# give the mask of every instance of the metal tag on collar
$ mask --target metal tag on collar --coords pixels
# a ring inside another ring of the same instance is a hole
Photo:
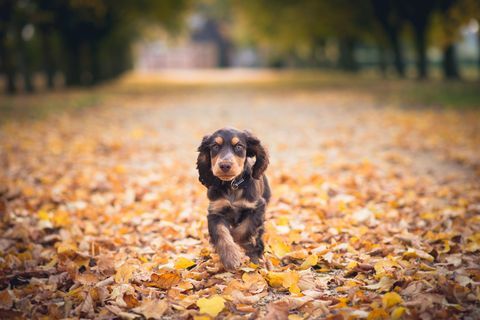
[[[242,177],[239,181],[235,182],[235,179],[232,180],[231,185],[232,189],[237,190],[240,185],[240,184],[244,182],[244,178]]]

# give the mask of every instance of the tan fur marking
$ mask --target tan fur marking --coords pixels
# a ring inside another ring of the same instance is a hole
[[[211,159],[212,168],[214,168],[216,164],[218,159],[218,155],[214,157]]]
[[[256,181],[254,181],[256,188],[256,189],[260,195],[262,195],[264,191],[264,183],[263,178],[261,178],[257,180],[253,179]]]
[[[241,242],[245,240],[245,235],[249,229],[250,219],[247,218],[239,224],[236,228],[232,229],[232,233],[233,239],[237,242]]]
[[[240,199],[242,200],[235,201],[233,204],[235,207],[244,208],[252,209],[256,207],[256,202],[251,202],[244,199]]]
[[[231,141],[231,143],[234,147],[239,141],[239,138],[237,137],[233,137]]]
[[[243,254],[241,249],[238,244],[235,243],[229,230],[225,225],[217,225],[217,231],[219,238],[216,246],[216,250],[219,255],[222,262],[224,266],[227,270],[233,270],[237,268],[241,265],[242,259]]]
[[[211,201],[209,205],[209,211],[220,211],[222,208],[231,206],[231,203],[226,199],[222,198],[222,199]]]
[[[223,143],[223,138],[219,136],[217,136],[214,140],[217,144],[222,145]]]
[[[243,170],[245,159],[241,157],[239,157],[235,155],[234,158],[237,165],[239,169],[238,169],[240,172],[243,171]]]

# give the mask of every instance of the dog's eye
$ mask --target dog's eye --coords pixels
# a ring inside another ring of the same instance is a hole
[[[238,152],[244,151],[243,150],[243,146],[242,145],[238,145],[238,143],[235,147],[235,151]]]
[[[218,144],[216,144],[212,146],[211,149],[211,150],[215,152],[219,151],[220,147]]]

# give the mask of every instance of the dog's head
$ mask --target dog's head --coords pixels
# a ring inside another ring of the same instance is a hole
[[[244,170],[246,163],[248,157],[255,157],[255,163],[252,168],[252,177],[259,179],[268,166],[268,156],[265,148],[261,145],[260,140],[247,131],[242,131],[231,128],[223,128],[203,138],[198,150],[197,168],[199,172],[199,181],[208,188],[217,178],[223,181],[230,181],[241,174]]]

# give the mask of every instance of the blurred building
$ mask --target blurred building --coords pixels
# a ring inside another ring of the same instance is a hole
[[[218,58],[215,46],[214,44],[206,42],[189,42],[182,44],[170,45],[166,42],[159,40],[142,45],[138,53],[137,64],[137,68],[143,71],[152,71],[161,69],[180,68],[184,69],[207,68],[212,68],[217,67],[218,62]]]
[[[172,43],[165,39],[161,39],[141,45],[138,52],[137,63],[137,68],[144,71],[173,68],[183,68],[187,69],[226,67],[230,66],[230,43],[224,35],[219,24],[215,21],[211,19],[207,19],[200,15],[194,15],[190,18],[189,25],[189,36],[185,39]]]

